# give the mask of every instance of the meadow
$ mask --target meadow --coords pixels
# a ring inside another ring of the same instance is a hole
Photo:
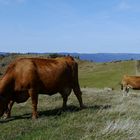
[[[131,91],[129,96],[125,97],[122,96],[122,92],[119,84],[123,75],[125,74],[134,75],[136,71],[135,65],[135,61],[125,61],[105,63],[97,63],[85,61],[78,61],[79,67],[79,80],[81,88],[83,95],[83,100],[87,108],[82,110],[79,109],[79,105],[77,100],[74,94],[72,92],[68,101],[68,107],[64,112],[61,108],[62,104],[62,97],[58,94],[52,96],[42,95],[39,96],[39,106],[38,104],[39,118],[36,120],[31,120],[31,102],[30,98],[27,102],[20,104],[15,104],[12,111],[12,117],[6,120],[0,119],[0,140],[129,140],[139,140],[140,136],[140,110],[139,112],[140,104],[140,96],[139,92]],[[5,57],[0,60],[0,67],[1,77],[4,72],[8,64],[14,59],[19,56],[14,55]]]

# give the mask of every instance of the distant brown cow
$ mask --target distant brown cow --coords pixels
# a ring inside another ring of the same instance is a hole
[[[128,94],[130,88],[133,89],[138,89],[136,90],[140,89],[140,76],[132,76],[124,75],[121,83],[121,88],[125,93],[127,96],[127,92]]]
[[[67,100],[69,95],[70,95],[72,88],[79,102],[81,108],[84,107],[81,95],[82,93],[79,86],[78,77],[78,66],[74,59],[71,57],[63,57],[61,58],[50,59],[32,58],[21,58],[16,60],[12,63],[9,66],[5,74],[2,78],[0,82],[0,116],[2,116],[6,110],[6,117],[10,117],[10,114],[12,106],[14,102],[20,103],[24,102],[30,97],[31,97],[33,110],[32,114],[32,118],[36,118],[38,117],[37,110],[38,98],[38,94],[43,94],[52,95],[58,92],[62,95],[63,101],[63,108],[67,107],[66,106]]]

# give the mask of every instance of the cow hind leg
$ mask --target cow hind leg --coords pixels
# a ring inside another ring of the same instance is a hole
[[[73,88],[74,93],[76,96],[79,102],[80,108],[86,108],[86,107],[83,103],[82,97],[82,93],[80,89],[78,88]]]
[[[32,104],[32,119],[37,119],[38,117],[37,109],[38,99],[38,94],[32,90],[29,90],[29,94],[31,98]]]

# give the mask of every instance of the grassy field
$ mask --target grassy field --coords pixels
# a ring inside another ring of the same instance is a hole
[[[6,120],[0,119],[0,140],[139,140],[140,136],[140,110],[139,112],[140,104],[140,93],[132,91],[128,97],[122,97],[122,94],[119,88],[119,83],[123,74],[135,75],[135,62],[133,61],[116,62],[108,63],[94,63],[83,61],[79,62],[79,79],[83,94],[83,98],[84,102],[87,106],[87,108],[82,110],[79,109],[79,105],[77,100],[73,93],[70,95],[68,102],[68,107],[66,111],[61,111],[62,101],[62,97],[58,94],[51,96],[46,96],[40,95],[38,109],[40,118],[36,120],[31,120],[31,100],[29,99],[26,103],[20,104],[15,104],[12,111],[12,118]],[[7,65],[10,62],[18,56],[13,57],[8,57],[1,60],[0,63],[1,74],[3,74]],[[115,90],[109,91],[105,89],[107,87],[116,89]]]
[[[82,89],[84,102],[87,106],[87,109],[79,110],[78,106],[78,102],[73,94],[69,97],[68,108],[65,112],[61,110],[61,103],[62,101],[60,95],[55,95],[51,97],[47,96],[40,96],[39,105],[39,113],[40,117],[36,120],[31,120],[31,108],[30,99],[26,104],[15,105],[12,112],[13,115],[11,119],[7,120],[1,120],[0,135],[1,140],[35,140],[94,140],[92,139],[101,140],[121,140],[119,139],[126,140],[139,140],[140,134],[140,123],[139,119],[140,113],[139,109],[140,105],[140,95],[136,93],[132,93],[129,97],[122,98],[122,95],[120,91],[114,91],[108,92],[103,90],[88,88],[84,88],[86,89]]]
[[[136,70],[135,65],[135,61],[124,61],[120,62],[104,63],[94,63],[88,62],[82,61],[84,62],[79,62],[79,77],[80,83],[82,87],[90,87],[103,88],[108,87],[116,89],[120,88],[120,86],[119,84],[123,75],[126,74],[131,75],[135,75]]]

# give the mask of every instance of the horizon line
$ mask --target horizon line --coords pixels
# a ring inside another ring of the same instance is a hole
[[[27,53],[32,54],[47,54],[51,53],[49,54],[54,53],[59,53],[62,54],[60,53],[71,54],[140,54],[140,51],[139,53],[133,52],[97,52],[91,53],[87,52],[83,53],[85,52],[52,52],[54,51],[50,52],[12,52],[0,51],[0,53],[9,54],[7,53],[12,54],[12,53],[19,54],[29,54]]]

